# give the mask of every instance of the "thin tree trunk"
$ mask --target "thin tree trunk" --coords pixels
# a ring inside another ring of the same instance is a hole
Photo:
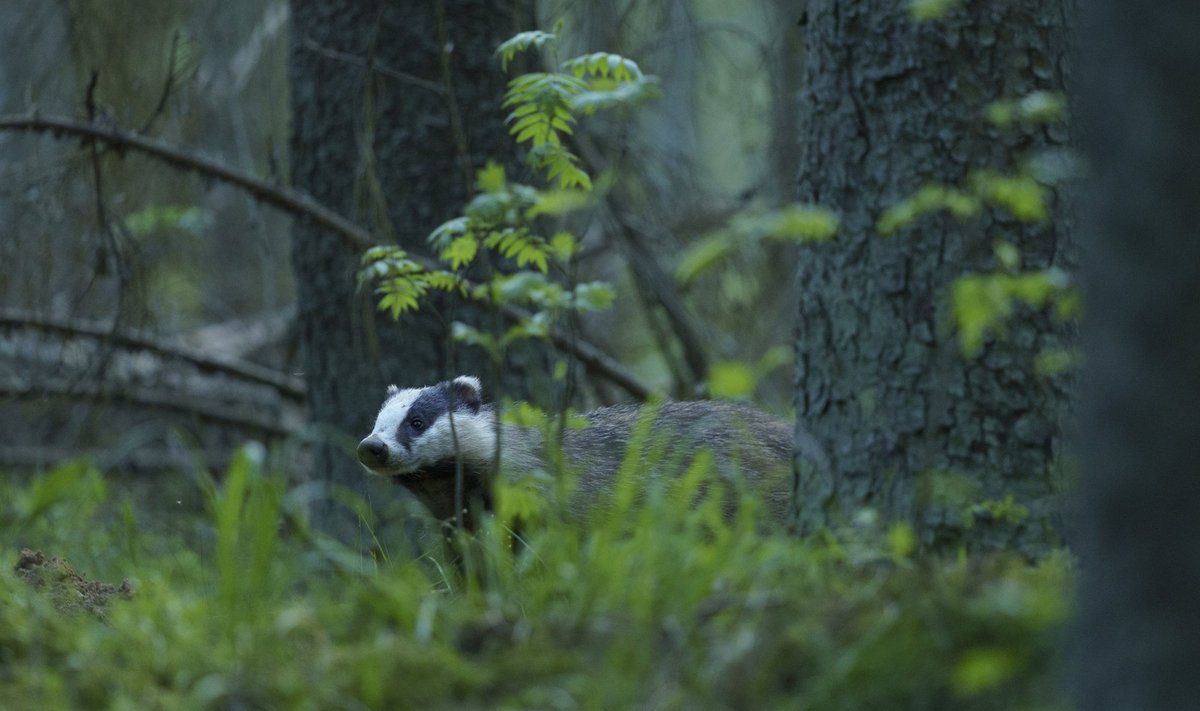
[[[1053,466],[1062,449],[1062,421],[1069,402],[1067,383],[1036,377],[1031,362],[1041,348],[1069,343],[1065,327],[1022,312],[1005,339],[989,345],[978,359],[965,361],[951,328],[949,288],[964,272],[993,270],[992,242],[1004,238],[1021,249],[1028,269],[1060,265],[1069,257],[1067,221],[1061,214],[1045,224],[1021,224],[998,210],[966,223],[932,215],[886,239],[873,226],[883,210],[930,182],[961,185],[974,168],[1003,168],[1029,151],[1066,143],[1064,127],[1001,131],[984,121],[985,108],[994,100],[1022,96],[1036,90],[1062,90],[1066,84],[1067,0],[966,3],[939,21],[917,22],[908,15],[907,3],[888,0],[811,0],[807,7],[799,199],[831,207],[843,216],[838,239],[801,256],[796,379],[798,418],[828,449],[835,476],[802,478],[800,525],[810,527],[832,523],[865,505],[914,522],[925,544],[971,542],[989,546],[1017,544],[1038,548],[1047,538],[1054,507]],[[971,504],[1011,496],[1030,511],[1020,522],[969,514]]]

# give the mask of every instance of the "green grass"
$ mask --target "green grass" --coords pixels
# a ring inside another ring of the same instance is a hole
[[[750,504],[727,522],[714,501],[688,507],[693,496],[652,496],[582,526],[545,514],[514,553],[504,526],[491,519],[476,540],[461,542],[461,565],[431,553],[420,559],[359,555],[309,530],[297,500],[280,475],[266,470],[260,448],[248,447],[223,477],[128,501],[87,464],[71,465],[45,475],[0,486],[4,563],[0,568],[0,708],[549,708],[1054,709],[1059,636],[1067,616],[1072,574],[1066,554],[1032,564],[1014,556],[914,556],[902,529],[860,528],[801,540],[764,529]],[[131,599],[112,598],[101,615],[63,603],[72,590],[32,585],[12,569],[22,546],[64,558],[85,577],[115,584],[128,577],[136,591]],[[186,499],[205,503],[190,510],[175,503]]]

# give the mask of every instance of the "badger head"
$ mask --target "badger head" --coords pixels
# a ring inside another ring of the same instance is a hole
[[[453,472],[456,455],[467,465],[486,465],[492,455],[495,439],[492,423],[486,416],[490,410],[482,404],[481,383],[476,376],[459,376],[452,381],[415,389],[388,388],[388,396],[381,407],[371,434],[360,442],[357,451],[358,460],[373,473],[384,476],[406,478],[425,478]],[[454,418],[453,434],[450,419],[451,410]]]

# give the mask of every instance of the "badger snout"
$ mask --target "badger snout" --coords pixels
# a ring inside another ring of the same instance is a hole
[[[387,446],[378,436],[369,436],[361,441],[357,449],[357,458],[364,465],[369,468],[377,468],[386,464],[388,457],[388,451]]]

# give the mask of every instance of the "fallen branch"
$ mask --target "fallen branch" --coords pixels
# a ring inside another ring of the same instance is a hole
[[[83,320],[51,318],[19,310],[0,310],[0,328],[30,328],[71,337],[87,337],[110,342],[122,347],[151,353],[168,358],[181,360],[191,364],[203,371],[228,374],[241,379],[266,385],[275,389],[283,396],[295,402],[302,402],[305,397],[305,387],[303,381],[253,363],[212,356],[187,347],[168,343],[134,331],[122,330],[113,331],[97,323]]]
[[[74,382],[63,379],[50,379],[33,382],[23,379],[0,379],[0,397],[22,400],[34,400],[49,397],[117,402],[194,416],[213,423],[236,427],[275,437],[285,437],[297,433],[297,428],[287,423],[279,416],[270,416],[242,407],[229,407],[217,402],[205,401],[192,393],[178,393],[143,387],[131,387],[125,384],[109,386],[93,383]]]

